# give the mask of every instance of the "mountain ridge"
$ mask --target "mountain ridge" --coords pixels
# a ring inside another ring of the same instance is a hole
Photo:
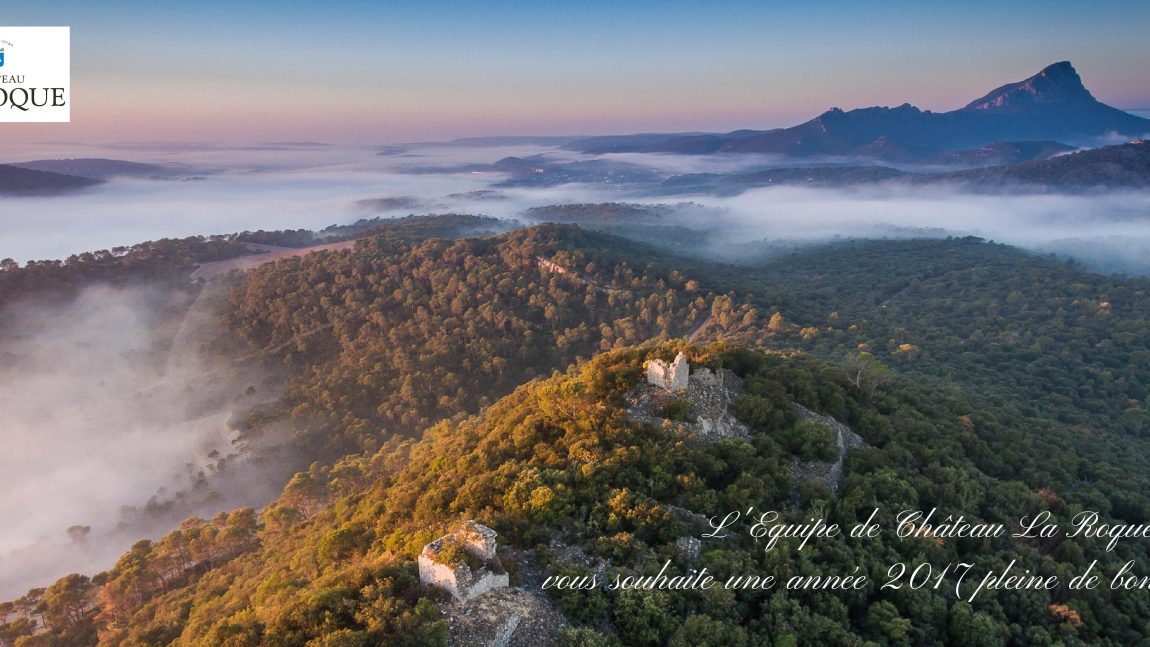
[[[795,157],[828,156],[857,156],[892,161],[923,159],[951,151],[1013,141],[1056,141],[1063,144],[1093,142],[1116,135],[1132,138],[1150,133],[1150,121],[1101,103],[1088,91],[1070,61],[1059,61],[1022,81],[1005,84],[959,109],[940,113],[924,111],[906,102],[895,107],[832,108],[806,122],[791,127],[761,131],[740,130],[724,134],[667,135],[661,139],[654,135],[587,138],[568,144],[565,148],[592,154],[615,152],[640,152],[692,154],[736,153],[772,153]]]
[[[948,184],[981,191],[1009,190],[1075,192],[1091,190],[1144,188],[1150,186],[1150,143],[1135,139],[1130,143],[1069,152],[1040,142],[1017,142],[1014,149],[992,146],[984,147],[983,165],[956,171],[909,172],[883,165],[859,165],[783,167],[733,174],[698,173],[672,176],[663,183],[664,192],[671,195],[698,193],[712,193],[718,195],[734,195],[751,188],[787,185],[815,187],[841,187],[871,185],[881,183],[911,185]],[[1011,160],[1011,155],[1022,156],[1032,150],[1050,151],[1047,159]],[[974,159],[979,150],[951,153],[963,159]]]

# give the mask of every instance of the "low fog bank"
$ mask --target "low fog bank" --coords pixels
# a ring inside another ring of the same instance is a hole
[[[269,446],[249,453],[228,420],[277,394],[274,385],[199,358],[200,325],[210,318],[194,295],[148,288],[90,287],[69,303],[17,302],[0,313],[0,479],[0,599],[7,599],[73,571],[92,573],[108,568],[135,539],[165,533],[188,515],[209,516],[238,506],[266,504],[282,485],[282,470],[264,461],[247,465],[249,460],[275,451]]]
[[[641,204],[663,205],[658,223],[691,231],[690,237],[670,231],[667,238],[679,237],[678,252],[699,253],[730,262],[751,263],[763,260],[766,253],[850,238],[935,238],[951,236],[975,236],[1044,253],[1053,253],[1080,261],[1092,270],[1108,273],[1150,274],[1150,191],[1115,191],[1087,194],[978,194],[938,185],[921,187],[881,186],[836,189],[787,186],[753,189],[734,197],[678,196],[673,200],[634,200]],[[546,190],[524,191],[520,196],[525,205],[565,204],[624,198],[591,194],[572,186]],[[663,235],[651,230],[650,243],[663,244]],[[603,229],[617,232],[618,221]]]
[[[842,190],[782,187],[753,190],[732,198],[699,197],[696,202],[714,210],[713,229],[718,232],[713,253],[731,255],[754,248],[745,241],[758,240],[817,242],[845,238],[909,238],[971,235],[1036,251],[1059,253],[1080,261],[1097,271],[1148,274],[1146,246],[1150,238],[1150,191],[1117,191],[1085,195],[1030,194],[973,194],[938,186],[926,187],[879,187]]]
[[[539,158],[550,164],[598,160],[648,169],[655,178],[702,172],[732,173],[797,164],[772,155],[708,155],[619,154],[591,157],[552,147],[528,144],[475,146],[455,144],[344,147],[288,142],[241,147],[212,144],[114,144],[83,149],[63,144],[43,150],[5,151],[8,158],[103,156],[197,168],[205,173],[200,181],[121,179],[78,194],[56,197],[0,199],[7,218],[0,232],[0,258],[38,260],[158,238],[264,229],[319,229],[368,217],[455,212],[519,219],[530,208],[554,204],[624,202],[672,205],[686,201],[705,206],[705,210],[689,209],[675,225],[707,232],[708,251],[749,261],[762,246],[748,243],[762,240],[807,243],[843,237],[893,237],[974,235],[1031,249],[1068,254],[1101,271],[1147,273],[1143,242],[1150,237],[1150,192],[1114,191],[1073,195],[1026,193],[978,194],[944,186],[864,186],[842,189],[785,186],[753,189],[736,196],[690,195],[655,197],[657,185],[630,183],[580,170],[582,181],[552,186],[507,185],[508,174],[492,170],[491,164],[506,157]]]

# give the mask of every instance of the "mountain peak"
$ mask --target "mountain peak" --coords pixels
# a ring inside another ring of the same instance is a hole
[[[1060,61],[1046,67],[1037,74],[1023,81],[1003,85],[964,107],[962,111],[978,111],[1011,112],[1020,111],[1039,104],[1096,103],[1095,99],[1085,87],[1077,72],[1069,61]]]
[[[894,107],[873,107],[848,110],[833,108],[808,121],[792,127],[763,131],[742,131],[705,137],[664,136],[656,141],[647,136],[613,138],[609,152],[670,152],[688,154],[741,152],[782,154],[795,157],[836,155],[876,157],[885,160],[933,160],[939,153],[965,151],[1003,142],[1051,142],[1090,146],[1098,144],[1099,138],[1115,133],[1128,137],[1145,137],[1150,131],[1150,121],[1099,102],[1089,93],[1071,62],[1058,61],[1023,81],[1006,84],[962,108],[942,113],[922,111],[907,103]],[[569,143],[568,148],[599,153],[605,150],[598,138]]]

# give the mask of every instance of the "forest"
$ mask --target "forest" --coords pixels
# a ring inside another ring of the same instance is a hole
[[[1016,524],[1020,517],[1046,511],[1065,524],[1084,509],[1126,523],[1147,523],[1150,353],[1148,279],[1093,274],[1074,264],[973,238],[839,242],[736,266],[570,225],[545,224],[477,237],[467,228],[420,236],[420,219],[364,230],[354,249],[290,257],[229,278],[211,353],[263,362],[287,374],[284,397],[246,422],[247,433],[286,424],[309,463],[269,506],[189,520],[163,538],[138,542],[106,573],[69,576],[0,607],[0,645],[306,645],[445,644],[449,629],[438,607],[443,594],[420,585],[414,559],[423,545],[464,519],[476,519],[498,531],[511,584],[537,589],[539,576],[586,574],[591,559],[614,575],[656,571],[669,558],[677,574],[704,565],[711,571],[810,575],[857,566],[879,581],[891,562],[973,562],[980,570],[1018,566],[1069,578],[1092,562],[1109,573],[1133,558],[1144,575],[1147,547],[1133,539],[1109,551],[1086,539],[936,538],[820,541],[801,551],[764,551],[749,540],[706,544],[696,559],[677,550],[677,539],[701,534],[695,516],[751,506],[784,510],[788,521],[803,522],[811,511],[844,526],[860,522],[873,510],[936,509],[984,523]],[[1150,600],[1145,591],[988,592],[969,603],[944,590],[872,589],[858,591],[550,591],[550,601],[566,618],[555,639],[561,645],[1027,644],[1136,644],[1150,636]],[[752,431],[750,437],[711,442],[628,418],[626,397],[639,381],[644,359],[672,357],[682,349],[694,366],[729,369],[746,384],[734,413]],[[0,297],[146,275],[176,276],[198,263],[242,252],[225,240],[160,246],[0,271]],[[848,455],[839,492],[793,478],[790,463],[826,455],[824,443],[793,414],[792,402],[844,422],[869,445]]]

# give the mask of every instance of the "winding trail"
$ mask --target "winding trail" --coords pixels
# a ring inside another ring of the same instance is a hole
[[[356,240],[348,240],[339,242],[301,248],[293,248],[251,243],[247,244],[248,249],[259,252],[251,255],[201,264],[189,277],[193,280],[209,280],[235,270],[245,271],[267,263],[289,257],[305,255],[309,253],[318,251],[350,249],[354,247]]]

